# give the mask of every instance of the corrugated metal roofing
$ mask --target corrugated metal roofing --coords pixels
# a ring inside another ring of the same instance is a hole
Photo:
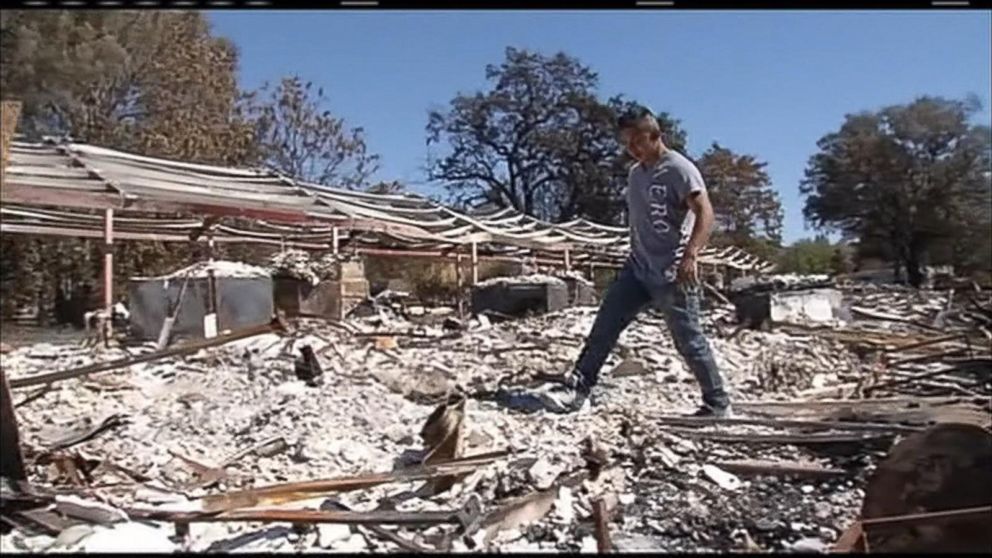
[[[561,253],[569,249],[572,261],[622,261],[629,249],[628,229],[578,219],[554,225],[508,209],[475,214],[461,212],[413,194],[377,194],[334,188],[290,179],[267,169],[228,168],[172,161],[136,155],[91,145],[13,142],[2,195],[4,229],[10,232],[35,232],[59,226],[81,230],[102,228],[101,216],[77,211],[36,209],[40,207],[125,210],[115,218],[115,231],[145,235],[186,235],[204,226],[202,220],[166,220],[127,216],[127,212],[174,211],[256,218],[257,230],[248,231],[221,224],[214,235],[279,242],[286,240],[327,245],[336,226],[341,240],[349,238],[347,231],[362,232],[351,236],[356,242],[417,250],[442,248],[477,243],[480,253],[524,256],[531,252]],[[773,266],[738,249],[709,249],[700,256],[703,262],[762,272]]]

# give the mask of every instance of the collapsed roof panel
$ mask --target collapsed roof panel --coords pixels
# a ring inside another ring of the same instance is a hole
[[[510,246],[525,254],[536,251],[561,255],[570,251],[573,261],[594,259],[615,264],[623,261],[629,249],[628,229],[579,219],[559,224],[548,223],[508,208],[483,212],[461,212],[414,194],[380,194],[347,190],[293,180],[271,170],[221,167],[152,158],[86,144],[14,142],[2,192],[4,231],[37,234],[69,234],[97,237],[102,225],[102,216],[67,210],[94,210],[113,209],[126,212],[114,218],[118,238],[175,240],[203,226],[203,221],[149,219],[140,213],[165,212],[252,218],[261,230],[245,230],[225,225],[214,230],[220,241],[251,240],[325,242],[337,226],[339,241],[346,230],[375,234],[383,245],[439,250],[475,243],[485,254],[505,253]],[[763,273],[774,266],[738,249],[707,248],[701,256],[701,262]],[[56,206],[60,211],[37,209]]]

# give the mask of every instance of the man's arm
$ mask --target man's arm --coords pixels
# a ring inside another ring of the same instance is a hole
[[[694,258],[706,246],[712,231],[715,220],[714,212],[706,191],[702,190],[689,195],[686,200],[688,206],[695,215],[694,225],[685,249],[685,254],[691,254]]]
[[[697,268],[697,256],[706,244],[710,236],[715,219],[713,210],[705,188],[694,192],[687,196],[686,202],[690,209],[695,215],[693,227],[678,268],[678,277],[680,281],[694,284],[698,283]]]

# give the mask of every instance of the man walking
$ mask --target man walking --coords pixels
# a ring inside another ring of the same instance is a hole
[[[700,302],[697,256],[708,240],[714,221],[713,212],[701,174],[691,161],[664,145],[659,124],[650,110],[643,108],[620,117],[618,124],[623,144],[636,162],[628,174],[627,200],[630,231],[631,253],[623,269],[606,294],[573,372],[564,382],[543,391],[538,396],[547,410],[563,413],[580,410],[598,380],[599,372],[619,336],[644,308],[651,304],[662,311],[676,347],[701,387],[703,404],[693,416],[730,417],[730,407],[721,376],[699,322]]]

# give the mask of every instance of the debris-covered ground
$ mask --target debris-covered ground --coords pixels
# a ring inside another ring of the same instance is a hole
[[[104,503],[111,514],[127,509],[131,521],[76,525],[57,533],[16,529],[2,537],[4,551],[72,550],[315,551],[470,550],[596,551],[595,507],[604,508],[613,547],[622,550],[693,551],[826,551],[859,514],[866,478],[894,438],[928,422],[950,402],[988,401],[989,373],[974,373],[973,360],[988,363],[988,344],[974,343],[988,324],[987,302],[950,304],[948,292],[921,295],[893,289],[850,289],[852,321],[842,327],[784,326],[761,332],[734,326],[732,306],[707,310],[707,330],[740,418],[720,425],[677,418],[698,405],[698,387],[676,352],[660,316],[644,315],[622,335],[591,406],[574,416],[508,411],[494,397],[501,386],[528,386],[569,370],[594,319],[595,308],[574,308],[547,315],[495,323],[484,317],[425,324],[386,314],[334,324],[311,320],[294,322],[287,335],[267,334],[178,357],[13,391],[30,482],[72,498]],[[507,450],[454,477],[447,491],[435,477],[299,496],[290,488],[276,504],[288,509],[418,512],[462,511],[457,522],[423,518],[424,525],[323,524],[303,528],[304,521],[190,522],[184,536],[167,513],[202,512],[215,501],[204,497],[271,485],[399,471],[442,462],[437,454],[456,460]],[[151,345],[93,350],[62,342],[22,345],[2,356],[5,373],[13,379],[151,352]],[[299,380],[293,364],[305,346],[311,346],[323,370],[321,383]],[[453,445],[437,450],[424,423],[442,423],[452,417]],[[873,424],[871,428],[789,428],[789,418]],[[905,389],[920,400],[906,407],[889,396]],[[158,520],[136,521],[138,513],[159,513]],[[936,343],[932,339],[958,331],[963,336]]]

